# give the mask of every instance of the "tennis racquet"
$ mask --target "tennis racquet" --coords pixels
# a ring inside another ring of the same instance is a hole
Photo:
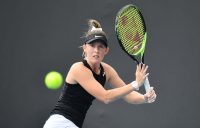
[[[147,36],[146,28],[145,24],[144,19],[141,12],[140,11],[135,5],[129,4],[120,9],[118,13],[117,14],[115,21],[115,30],[117,37],[119,43],[121,47],[137,64],[141,63],[144,64],[144,55],[146,42]],[[144,84],[144,86],[147,93],[150,88],[150,84],[148,78],[146,78]]]

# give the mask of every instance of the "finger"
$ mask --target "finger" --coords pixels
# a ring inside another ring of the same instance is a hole
[[[143,64],[143,70],[146,70],[149,66],[145,64]]]
[[[154,92],[153,87],[150,87],[149,92],[151,95],[155,93],[155,90]]]
[[[147,95],[152,94],[152,90],[153,92],[154,90],[153,91],[154,87],[150,87],[147,93],[146,92]]]
[[[142,63],[140,63],[139,66],[139,70],[142,71]]]
[[[154,94],[150,92],[148,96],[149,100],[150,99],[152,98]]]
[[[140,71],[140,64],[138,64],[136,70],[137,72]]]
[[[144,95],[149,99],[150,97],[150,92],[148,92]]]
[[[149,73],[145,74],[144,78],[148,77],[149,75]]]
[[[144,94],[144,99],[148,101],[148,97],[147,94]]]
[[[148,103],[152,103],[156,101],[155,100],[152,100],[148,101]]]
[[[156,97],[150,100],[151,103],[155,101],[156,99]]]
[[[144,70],[146,66],[144,66],[146,65],[141,63],[141,67],[142,71]]]
[[[158,95],[155,94],[147,100],[151,101],[154,100],[155,101],[156,100],[156,96]]]
[[[150,92],[150,97],[154,97],[155,93],[154,89],[153,91],[152,89]]]
[[[144,73],[146,73],[149,67],[150,66],[145,66],[143,70]]]
[[[154,95],[156,94],[154,89],[152,87],[151,94]]]
[[[149,99],[150,98],[151,99],[155,94],[155,92],[152,87],[151,87],[147,93]]]

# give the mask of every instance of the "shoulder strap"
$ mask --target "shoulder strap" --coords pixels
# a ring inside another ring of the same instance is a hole
[[[104,69],[101,63],[100,65],[101,71],[100,73],[103,77],[105,74]]]
[[[82,61],[84,65],[85,66],[91,70],[93,73],[92,69],[85,59],[82,60]],[[101,63],[100,65],[100,69],[101,67],[100,74],[101,75],[103,76],[105,73],[104,74],[104,69]]]
[[[100,65],[101,71],[100,69],[100,74],[98,75],[92,71],[92,69],[85,59],[82,60],[82,61],[84,65],[85,66],[90,69],[93,74],[94,78],[99,82],[100,82],[102,86],[104,86],[106,81],[106,75],[104,71],[104,69],[101,63]]]
[[[82,61],[85,67],[86,66],[88,68],[92,71],[92,69],[85,59],[82,60]]]

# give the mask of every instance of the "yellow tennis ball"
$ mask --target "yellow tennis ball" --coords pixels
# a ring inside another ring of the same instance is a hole
[[[48,73],[47,74],[45,77],[45,81],[44,81],[47,88],[49,89],[56,90],[54,89],[59,89],[61,86],[63,82],[63,78],[61,74],[60,73],[55,71],[52,71]]]

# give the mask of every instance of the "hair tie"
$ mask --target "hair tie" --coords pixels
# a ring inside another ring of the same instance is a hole
[[[91,31],[102,31],[102,28],[95,28],[93,25]]]

